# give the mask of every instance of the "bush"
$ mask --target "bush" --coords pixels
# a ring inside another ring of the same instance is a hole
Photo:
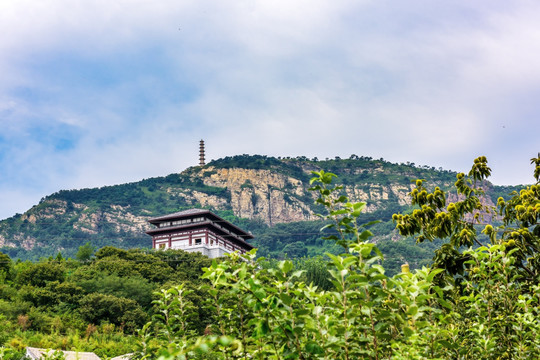
[[[132,332],[141,327],[145,323],[146,315],[142,310],[140,306],[133,300],[99,293],[93,293],[87,295],[81,299],[80,304],[79,311],[81,315],[88,323],[99,324],[106,321],[125,328],[128,332]]]

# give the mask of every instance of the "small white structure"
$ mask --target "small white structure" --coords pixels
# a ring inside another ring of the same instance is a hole
[[[254,237],[252,235],[239,228],[209,211],[200,209],[191,209],[164,216],[150,219],[149,222],[157,227],[146,232],[146,233],[152,236],[153,249],[180,249],[190,252],[199,252],[211,258],[220,257],[227,253],[237,251],[244,253],[254,248],[245,241]]]
[[[64,356],[65,360],[101,360],[97,355],[92,352],[87,352],[65,351],[60,351]],[[49,356],[54,354],[57,350],[50,350],[37,348],[27,347],[26,350],[26,359],[42,359],[43,354]]]
[[[102,360],[97,355],[92,352],[82,352],[55,350],[51,350],[29,347],[27,347],[26,350],[25,359],[42,359],[43,355],[51,356],[57,351],[59,351],[64,356],[65,360]],[[129,360],[133,354],[132,353],[115,357],[110,360]]]

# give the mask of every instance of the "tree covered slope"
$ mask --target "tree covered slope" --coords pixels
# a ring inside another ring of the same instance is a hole
[[[44,256],[53,256],[60,252],[67,256],[73,256],[79,247],[88,242],[98,248],[108,245],[124,248],[150,247],[150,237],[144,233],[149,227],[148,218],[194,207],[208,208],[241,227],[253,232],[256,246],[260,247],[260,254],[278,257],[294,257],[320,254],[333,249],[321,237],[319,230],[322,224],[314,214],[321,211],[314,202],[314,194],[309,191],[311,172],[322,170],[336,173],[344,194],[354,201],[365,201],[367,205],[361,221],[382,220],[374,228],[374,240],[398,262],[404,259],[424,259],[421,248],[414,248],[401,240],[390,220],[393,212],[406,212],[410,205],[409,195],[415,179],[425,179],[426,183],[447,190],[455,181],[455,172],[412,164],[397,164],[354,155],[347,159],[276,158],[256,155],[241,155],[216,160],[203,167],[191,167],[182,172],[126,184],[89,189],[63,190],[45,197],[40,203],[27,211],[0,222],[0,250],[13,258],[34,259]],[[514,188],[489,186],[485,202],[494,203],[497,197],[511,192]]]

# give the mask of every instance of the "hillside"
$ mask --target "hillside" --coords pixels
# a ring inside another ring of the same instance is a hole
[[[149,227],[148,218],[193,207],[207,208],[253,232],[262,253],[275,256],[284,251],[291,256],[313,255],[321,252],[316,249],[323,245],[318,232],[320,224],[314,214],[319,210],[314,203],[314,195],[308,189],[312,171],[322,169],[336,173],[345,193],[353,200],[367,202],[366,221],[376,219],[388,221],[393,213],[407,210],[412,181],[418,178],[426,179],[430,185],[448,189],[455,180],[455,172],[410,164],[396,164],[353,155],[348,159],[316,160],[303,157],[279,159],[270,157],[242,155],[215,160],[203,167],[191,167],[180,173],[120,185],[89,189],[59,191],[44,198],[41,202],[24,213],[0,222],[0,250],[11,257],[24,259],[55,255],[60,251],[67,256],[73,256],[79,246],[89,242],[97,248],[107,245],[129,248],[150,246],[150,237],[144,233]],[[391,224],[384,222],[374,230],[380,239],[398,240]],[[513,188],[489,186],[487,202],[491,202],[502,194],[508,194]]]

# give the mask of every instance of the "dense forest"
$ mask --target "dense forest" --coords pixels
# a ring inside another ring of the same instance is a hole
[[[82,351],[92,351],[101,356],[112,356],[132,352],[136,344],[134,335],[151,316],[155,291],[184,283],[195,289],[200,283],[201,268],[211,265],[209,259],[197,253],[192,254],[181,251],[154,252],[147,250],[126,250],[110,247],[100,248],[94,255],[92,247],[82,246],[78,253],[78,259],[65,259],[60,255],[35,262],[23,261],[12,261],[6,254],[0,254],[0,344],[21,351],[26,346],[61,349],[72,348]],[[201,309],[199,325],[203,330],[208,321]],[[202,293],[195,293],[189,298],[195,302],[203,302]]]

